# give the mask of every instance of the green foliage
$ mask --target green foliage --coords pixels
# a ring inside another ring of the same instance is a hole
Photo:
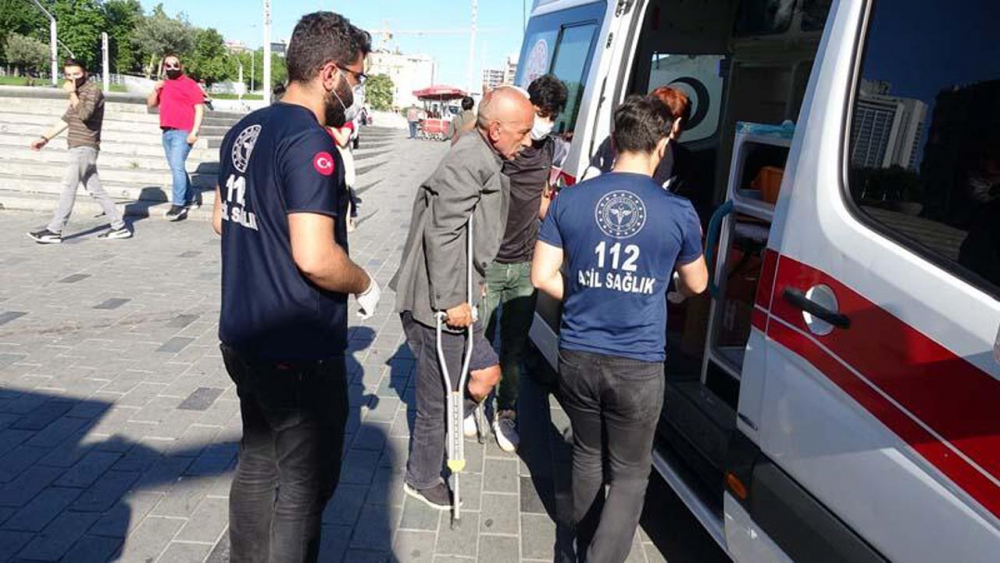
[[[141,70],[141,51],[136,49],[133,43],[133,33],[135,28],[143,18],[143,12],[142,7],[138,0],[106,0],[103,4],[104,12],[109,40],[109,58],[113,72],[127,73]]]
[[[227,60],[228,55],[224,43],[224,38],[218,31],[213,28],[197,30],[195,37],[193,51],[188,57],[186,67],[189,74],[196,80],[204,80],[209,85],[228,78],[231,72],[231,62]]]
[[[391,110],[393,103],[394,84],[388,75],[378,74],[370,77],[365,83],[365,100],[376,110],[382,111]]]
[[[14,33],[42,40],[48,41],[48,20],[44,16],[41,11],[29,2],[24,0],[0,0],[0,60],[7,61],[4,49],[8,37]]]
[[[143,18],[138,24],[132,34],[132,46],[148,58],[146,70],[147,76],[156,71],[157,62],[165,55],[169,53],[177,53],[182,56],[191,52],[195,41],[195,30],[187,20],[186,16],[180,14],[175,18],[168,16],[164,10],[162,4],[158,4],[150,15]]]
[[[96,0],[56,0],[48,7],[58,23],[58,38],[88,69],[94,70],[100,66],[101,56],[100,34],[106,27],[104,12]],[[70,54],[60,48],[60,59],[64,58]]]
[[[50,55],[49,46],[33,38],[24,36],[13,32],[7,38],[4,44],[4,51],[7,62],[23,70],[46,70],[50,63],[49,59]]]
[[[288,79],[288,73],[284,58],[276,54],[272,54],[271,84],[271,88],[280,84],[286,84]]]

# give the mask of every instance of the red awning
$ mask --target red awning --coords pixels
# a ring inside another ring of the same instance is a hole
[[[433,100],[440,101],[464,98],[467,94],[465,91],[455,87],[444,85],[436,85],[419,90],[414,91],[413,95],[422,100]]]

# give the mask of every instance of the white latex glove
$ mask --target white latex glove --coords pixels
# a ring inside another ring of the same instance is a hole
[[[688,298],[678,291],[671,291],[667,293],[667,300],[672,304],[678,305],[684,302]],[[679,277],[679,273],[675,271],[672,276],[674,283],[675,287],[678,287],[680,282]]]
[[[360,309],[357,314],[363,321],[369,319],[374,315],[381,296],[381,292],[380,287],[373,277],[369,275],[371,282],[369,286],[363,293],[355,295],[357,301],[360,307]]]

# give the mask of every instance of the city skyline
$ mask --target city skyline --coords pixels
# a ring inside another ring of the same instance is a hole
[[[437,62],[436,82],[468,88],[469,34],[463,30],[471,27],[471,2],[467,0],[444,0],[429,11],[412,3],[395,0],[379,0],[332,2],[295,0],[272,5],[271,41],[288,40],[297,21],[304,14],[319,10],[329,10],[341,13],[361,28],[374,31],[386,29],[400,32],[431,31],[436,33],[422,34],[400,33],[393,36],[387,46],[408,55],[428,55]],[[484,68],[493,68],[508,56],[516,57],[520,50],[523,34],[523,14],[521,2],[481,2],[478,7],[476,51],[473,57],[472,79],[478,83]],[[243,3],[237,13],[231,9],[234,2],[220,2],[208,3],[195,0],[162,0],[163,8],[172,16],[183,12],[194,26],[216,28],[227,40],[240,42],[253,50],[262,46],[262,2]],[[383,46],[382,37],[373,33],[373,48]],[[143,7],[147,12],[153,8],[155,2],[143,0]]]

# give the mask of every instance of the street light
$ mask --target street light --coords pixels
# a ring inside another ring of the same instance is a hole
[[[263,0],[263,15],[264,35],[263,39],[264,43],[264,58],[263,62],[264,66],[263,75],[263,97],[265,105],[270,105],[271,101],[271,44],[270,40],[271,22],[271,0]]]
[[[55,18],[42,6],[38,0],[31,0],[50,20],[50,44],[51,80],[53,86],[57,86],[58,82],[57,75],[58,66],[57,25]]]

